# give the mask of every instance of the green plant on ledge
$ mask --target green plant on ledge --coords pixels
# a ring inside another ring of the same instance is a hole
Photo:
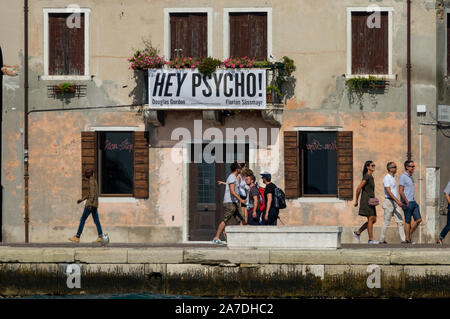
[[[221,66],[222,62],[221,60],[215,59],[211,57],[208,57],[199,63],[198,68],[199,72],[200,72],[206,76],[210,76],[211,74],[215,72],[218,67]]]
[[[55,91],[58,93],[75,93],[76,91],[76,86],[75,84],[64,82],[66,83],[62,83],[58,84],[55,88]]]
[[[354,93],[361,94],[371,88],[373,89],[380,88],[384,88],[386,81],[383,79],[378,79],[374,76],[369,76],[368,78],[366,77],[357,77],[349,79],[345,82],[349,90],[349,93]]]

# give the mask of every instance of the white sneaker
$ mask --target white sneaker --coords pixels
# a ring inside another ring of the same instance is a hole
[[[353,236],[357,242],[358,243],[360,243],[360,234],[359,236],[355,230],[353,233]]]
[[[368,244],[379,244],[379,242],[375,240],[370,240],[369,239]]]

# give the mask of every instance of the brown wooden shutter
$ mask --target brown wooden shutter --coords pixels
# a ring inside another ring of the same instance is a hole
[[[338,194],[338,198],[346,200],[353,200],[353,131],[342,131],[337,133],[337,160]]]
[[[80,14],[80,28],[66,28],[67,34],[68,45],[67,74],[72,75],[84,75],[85,59],[85,19],[84,14]]]
[[[176,49],[181,49],[183,50],[177,54],[181,57],[190,57],[202,59],[207,57],[208,36],[207,35],[207,15],[202,13],[175,13],[170,15],[171,39],[171,60],[177,57]]]
[[[147,132],[135,132],[134,137],[134,198],[149,198],[149,147],[148,143]]]
[[[65,13],[63,14],[49,14],[49,75],[84,75],[85,57],[85,52],[84,45],[85,41],[84,37],[85,27],[85,19],[84,14],[80,14],[80,28],[69,28],[67,25],[67,20],[70,15]]]
[[[66,75],[67,73],[66,67],[67,53],[67,35],[65,31],[66,27],[66,14],[50,14],[49,17],[49,75]]]
[[[84,172],[88,169],[93,169],[95,178],[98,176],[97,171],[97,132],[81,132],[81,153],[82,173],[81,171],[82,179],[82,197],[86,196],[88,191],[88,180],[84,176]]]
[[[284,149],[285,183],[285,192],[286,198],[297,198],[301,195],[300,176],[301,172],[300,167],[300,149],[298,131],[284,131]]]
[[[230,57],[242,57],[247,56],[250,58],[255,59],[260,61],[267,60],[267,13],[230,13],[229,19],[230,27]]]
[[[267,60],[267,13],[255,13],[249,15],[249,29],[250,35],[249,37],[250,41],[250,45],[249,52],[248,56],[253,58],[259,61]]]
[[[352,12],[352,74],[388,74],[388,56],[389,52],[388,43],[388,12],[380,12],[380,28],[370,28],[366,25],[369,18],[373,13],[369,12]]]

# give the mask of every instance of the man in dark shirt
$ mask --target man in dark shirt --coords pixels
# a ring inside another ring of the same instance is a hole
[[[266,210],[262,221],[264,225],[276,225],[279,212],[279,210],[274,207],[274,193],[277,186],[271,182],[271,174],[267,172],[263,172],[265,173],[260,174],[265,185],[264,197],[265,197]]]

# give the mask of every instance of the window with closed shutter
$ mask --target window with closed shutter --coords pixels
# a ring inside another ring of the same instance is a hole
[[[80,13],[79,22],[79,26],[74,20],[68,21],[73,14],[69,13],[49,13],[49,75],[84,75],[85,65],[85,18],[84,13]]]
[[[352,12],[351,19],[351,24],[352,64],[352,74],[388,74],[389,64],[388,58],[389,54],[389,48],[388,33],[389,25],[388,12]],[[373,18],[373,14],[380,14],[379,24],[375,23],[379,21]]]
[[[171,54],[171,59],[178,57],[190,57],[202,59],[207,57],[208,53],[207,50],[208,46],[207,13],[172,13],[170,16]]]
[[[252,59],[259,61],[267,60],[267,12],[256,12],[252,13],[229,13],[230,33],[230,57],[244,57],[246,56]]]

